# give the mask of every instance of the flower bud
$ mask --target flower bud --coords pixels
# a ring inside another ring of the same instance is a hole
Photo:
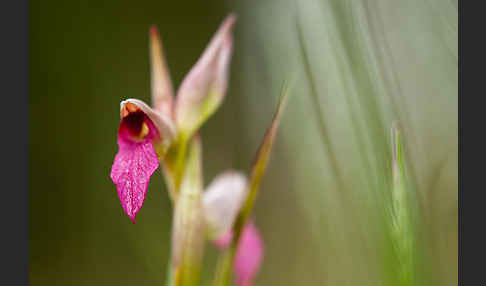
[[[177,94],[175,110],[176,123],[178,128],[187,139],[213,114],[220,105],[225,95],[228,83],[229,66],[232,50],[232,38],[231,29],[236,19],[235,15],[230,15],[225,20],[210,42],[198,61],[188,74],[183,81]]]
[[[246,198],[247,190],[247,180],[244,174],[234,171],[226,171],[215,178],[204,193],[203,196],[203,205],[206,222],[208,226],[209,235],[210,239],[215,239],[224,233],[231,231],[233,224],[240,209]]]

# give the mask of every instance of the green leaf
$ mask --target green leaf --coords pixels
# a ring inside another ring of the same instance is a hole
[[[409,203],[406,185],[406,177],[403,156],[403,148],[401,134],[398,127],[398,123],[394,122],[392,128],[392,142],[393,186],[392,201],[391,228],[393,241],[400,265],[399,274],[399,279],[402,285],[413,285],[414,269],[414,230],[410,213],[411,209]]]
[[[252,166],[249,181],[249,187],[248,196],[237,220],[234,229],[236,235],[233,241],[236,245],[240,237],[241,231],[245,224],[253,208],[259,189],[262,179],[269,161],[272,149],[277,133],[278,128],[283,112],[285,108],[288,96],[287,97],[289,86],[287,82],[285,82],[282,88],[280,100],[275,114],[270,127],[267,130],[263,140],[256,154],[256,156]]]
[[[225,251],[220,255],[213,283],[214,286],[226,286],[230,285],[231,279],[231,271],[236,250],[244,227],[250,215],[257,197],[260,185],[271,155],[272,148],[277,134],[279,124],[288,99],[289,83],[285,82],[282,88],[280,100],[272,121],[271,125],[267,130],[262,142],[256,154],[255,160],[252,165],[248,186],[247,197],[237,218],[233,227],[233,240],[230,248]]]

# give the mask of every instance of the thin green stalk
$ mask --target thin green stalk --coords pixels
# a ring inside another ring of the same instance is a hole
[[[258,150],[254,161],[252,165],[249,181],[248,192],[247,198],[240,211],[233,226],[233,238],[230,247],[220,254],[213,284],[215,286],[228,286],[231,281],[231,270],[243,229],[248,221],[254,206],[262,179],[269,161],[271,152],[281,117],[288,98],[289,85],[286,81],[282,87],[280,100],[270,128],[268,129]]]
[[[179,140],[178,149],[177,155],[175,163],[175,188],[177,192],[179,191],[183,175],[184,170],[184,166],[187,150],[187,143],[188,141],[186,137],[181,135]]]
[[[399,280],[402,286],[414,285],[414,230],[411,218],[411,212],[407,187],[402,141],[401,135],[395,123],[392,130],[393,134],[392,138],[393,152],[393,179],[391,223],[391,232],[395,250],[398,258],[400,267],[399,272]]]
[[[223,250],[218,259],[214,279],[212,285],[215,286],[226,286],[230,285],[231,279],[231,272],[233,259],[235,254],[233,248],[228,248],[230,249]]]

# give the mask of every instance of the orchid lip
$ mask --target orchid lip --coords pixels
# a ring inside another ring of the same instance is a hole
[[[145,121],[149,128],[149,139],[151,139],[153,143],[158,144],[162,144],[167,147],[173,140],[176,137],[177,131],[171,119],[164,114],[155,110],[154,110],[141,100],[135,99],[126,99],[120,103],[120,116],[122,120],[126,117],[133,113],[142,112],[145,116]]]
[[[155,125],[150,118],[140,107],[133,103],[129,102],[122,102],[121,106],[120,111],[121,120],[119,130],[119,134],[123,139],[128,140],[132,142],[141,142],[147,139],[153,140],[160,139],[160,135]]]
[[[122,120],[120,124],[120,128],[119,132],[122,137],[126,139],[130,139],[136,142],[140,142],[146,139],[150,132],[150,130],[147,124],[148,119],[145,114],[141,111],[137,111],[125,115]]]
[[[123,208],[134,224],[135,222],[135,217],[142,206],[144,202],[149,180],[154,171],[158,168],[159,162],[153,144],[154,139],[161,138],[157,129],[148,115],[140,108],[136,105],[128,102],[121,105],[121,120],[118,133],[118,140],[119,150],[115,158],[110,176],[117,187],[117,191]]]

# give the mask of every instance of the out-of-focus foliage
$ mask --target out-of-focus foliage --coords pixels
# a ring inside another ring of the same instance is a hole
[[[248,97],[245,112],[247,128],[257,125],[260,119],[253,116],[256,105],[269,102],[267,94],[276,95],[282,78],[297,77],[296,91],[289,103],[288,115],[282,123],[282,140],[267,185],[258,209],[267,241],[267,259],[260,282],[264,285],[395,285],[399,262],[390,249],[389,235],[382,223],[391,193],[391,128],[393,120],[397,120],[403,129],[403,137],[410,184],[416,210],[414,220],[419,226],[418,284],[425,285],[456,285],[457,279],[457,3],[449,1],[265,1],[264,5],[257,1],[247,4],[246,13],[254,19],[246,27],[243,43],[248,51],[243,57],[245,88]]]
[[[234,168],[247,171],[255,151],[271,119],[284,80],[293,80],[293,87],[276,142],[274,152],[255,207],[256,222],[264,238],[265,258],[255,285],[396,285],[399,261],[393,250],[385,218],[391,199],[392,184],[391,131],[392,121],[397,120],[401,128],[407,174],[417,236],[417,285],[455,285],[457,281],[457,1],[257,0],[241,1],[164,1],[132,2],[126,1],[30,2],[30,279],[32,285],[158,285],[164,282],[170,246],[171,212],[168,195],[159,171],[151,181],[145,203],[134,226],[124,215],[109,175],[116,148],[116,133],[119,121],[119,101],[134,97],[150,102],[150,85],[148,35],[149,24],[158,24],[172,77],[176,87],[199,56],[222,19],[231,11],[238,14],[228,95],[220,109],[201,130],[204,148],[204,177],[206,184],[223,169]],[[204,286],[212,280],[216,251],[209,246],[203,271]]]

